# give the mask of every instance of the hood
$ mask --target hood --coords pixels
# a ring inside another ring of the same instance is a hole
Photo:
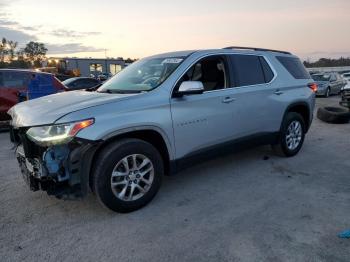
[[[92,107],[125,99],[128,97],[136,95],[134,94],[113,94],[82,91],[73,91],[69,92],[64,92],[35,99],[20,103],[11,108],[8,113],[12,118],[12,125],[16,127],[25,127],[39,125],[52,124],[58,119],[69,113],[91,107]]]

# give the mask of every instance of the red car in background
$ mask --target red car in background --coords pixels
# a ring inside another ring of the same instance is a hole
[[[18,103],[29,99],[33,99],[55,93],[65,91],[66,89],[64,85],[53,75],[48,73],[38,72],[32,70],[16,69],[0,69],[0,125],[6,125],[10,119],[10,116],[6,113],[11,107]]]

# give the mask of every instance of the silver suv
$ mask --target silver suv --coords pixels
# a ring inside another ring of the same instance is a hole
[[[317,86],[297,57],[287,52],[256,48],[231,47],[223,49],[175,52],[153,56],[137,61],[106,82],[96,91],[75,91],[52,95],[18,104],[8,111],[12,118],[11,139],[17,146],[16,154],[23,176],[33,191],[44,190],[50,195],[65,199],[84,197],[91,189],[106,207],[118,212],[129,212],[140,208],[148,203],[156,194],[161,184],[162,176],[172,174],[198,159],[207,159],[238,148],[246,142],[257,144],[271,144],[278,153],[288,157],[293,156],[301,149],[305,135],[312,121]]]

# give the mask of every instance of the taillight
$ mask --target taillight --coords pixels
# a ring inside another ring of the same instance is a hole
[[[317,92],[318,86],[316,83],[311,83],[309,85],[308,83],[308,87],[314,92]]]

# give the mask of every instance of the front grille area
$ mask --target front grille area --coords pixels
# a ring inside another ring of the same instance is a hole
[[[19,137],[19,141],[21,145],[22,144],[26,158],[41,158],[42,154],[46,151],[47,148],[38,146],[27,138],[26,133],[27,129],[23,130],[19,130],[17,136]]]

